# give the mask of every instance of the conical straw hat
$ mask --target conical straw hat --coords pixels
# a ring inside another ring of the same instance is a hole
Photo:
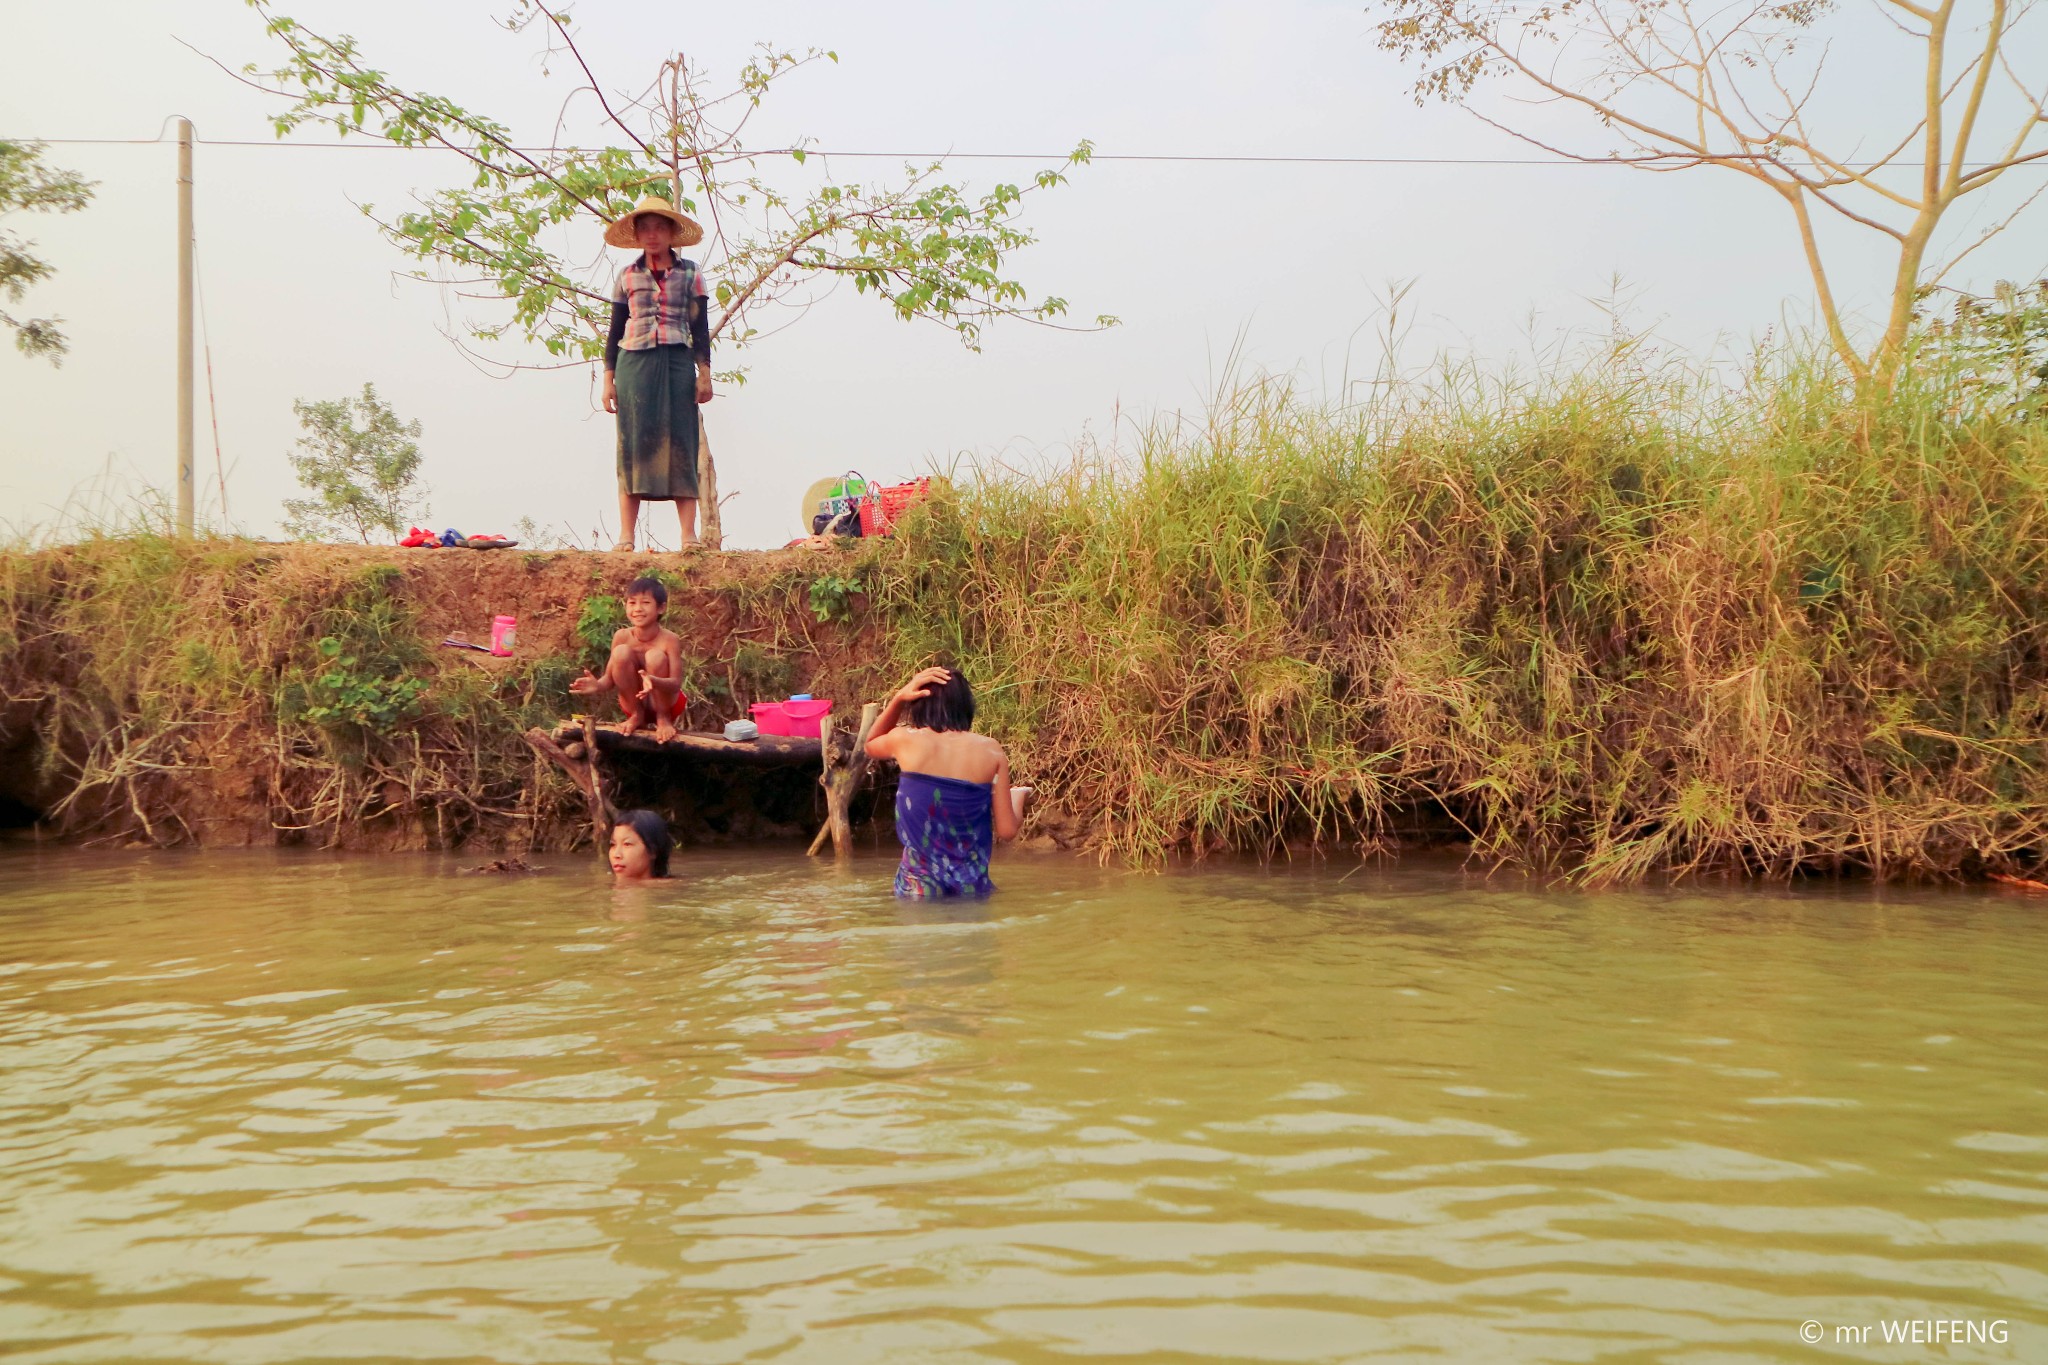
[[[673,222],[677,231],[676,246],[689,246],[702,242],[703,232],[699,224],[676,210],[668,199],[658,196],[646,196],[630,211],[611,223],[604,234],[607,245],[623,248],[633,248],[638,245],[634,233],[634,225],[638,215],[650,213],[662,216]]]
[[[843,476],[832,476],[815,481],[805,492],[803,498],[800,524],[807,533],[822,501],[832,494],[834,487],[839,484]]]

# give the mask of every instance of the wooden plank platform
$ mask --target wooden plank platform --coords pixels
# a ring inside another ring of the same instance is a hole
[[[850,811],[853,798],[872,771],[864,745],[882,709],[879,703],[864,704],[856,732],[835,731],[828,751],[825,736],[832,722],[822,717],[819,738],[762,735],[750,741],[727,741],[721,733],[682,732],[663,742],[645,731],[626,736],[614,728],[598,726],[586,715],[561,723],[551,733],[536,726],[523,736],[539,755],[560,767],[584,794],[591,821],[593,842],[602,848],[617,817],[598,761],[630,754],[709,763],[782,768],[818,765],[820,785],[824,788],[828,814],[809,850],[815,855],[829,839],[838,854],[850,851],[852,835]]]
[[[763,735],[748,741],[728,741],[718,732],[680,732],[667,742],[657,740],[651,732],[643,731],[626,736],[613,728],[597,726],[590,736],[600,754],[634,753],[755,766],[822,766],[822,743],[820,738]],[[552,737],[561,746],[585,741],[585,730],[579,723],[568,722],[558,726]]]

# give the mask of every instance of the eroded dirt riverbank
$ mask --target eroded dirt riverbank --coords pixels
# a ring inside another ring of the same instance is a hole
[[[310,843],[350,848],[555,847],[580,837],[580,809],[566,783],[522,745],[520,732],[581,710],[566,689],[622,622],[616,598],[632,576],[652,572],[670,586],[666,624],[684,639],[691,726],[715,729],[756,701],[804,691],[856,703],[886,684],[891,669],[867,614],[859,551],[624,554],[112,540],[6,558],[0,723],[0,815],[63,839],[228,845]],[[794,834],[811,815],[807,778],[771,793],[751,826],[743,791],[698,835]],[[487,643],[496,614],[517,617],[517,645],[509,658],[441,646],[447,636]]]

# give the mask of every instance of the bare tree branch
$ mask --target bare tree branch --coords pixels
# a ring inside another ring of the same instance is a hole
[[[2039,93],[2014,69],[2010,46],[2014,29],[2035,8],[2030,0],[1993,0],[1966,42],[1956,1],[1879,0],[1894,33],[1917,48],[1919,71],[1894,102],[1910,127],[1886,137],[1875,160],[1863,160],[1857,138],[1846,154],[1817,129],[1813,112],[1828,89],[1829,42],[1817,26],[1835,8],[1830,0],[1750,0],[1727,8],[1700,0],[1375,0],[1380,46],[1417,64],[1416,100],[1454,102],[1522,142],[1578,162],[1621,162],[1660,172],[1716,165],[1767,186],[1789,205],[1831,343],[1852,373],[1888,381],[1901,357],[1943,218],[1962,197],[1988,189],[2010,171],[2048,157],[2037,138],[2048,121],[2048,92]],[[1836,220],[1882,236],[1897,253],[1887,318],[1875,342],[1856,343],[1837,303],[1814,219],[1815,204]],[[1572,151],[1474,107],[1480,85],[1577,111],[1616,145],[1604,155]],[[1990,94],[1994,71],[2004,72],[2024,107],[1994,160],[1975,165],[1970,158],[1993,108]],[[2002,232],[2039,196],[2030,193],[1989,231]],[[1984,243],[1981,237],[1932,273],[1935,280]],[[1911,165],[1915,184],[1900,183]]]

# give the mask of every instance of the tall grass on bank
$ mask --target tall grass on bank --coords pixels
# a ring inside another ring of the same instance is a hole
[[[1295,840],[1371,846],[1420,823],[1464,831],[1478,856],[1614,882],[1665,872],[1951,874],[2035,866],[2048,833],[2048,653],[2044,653],[2042,551],[2048,532],[2048,429],[1997,418],[1934,366],[1882,401],[1860,401],[1822,370],[1793,366],[1730,393],[1683,374],[1608,368],[1518,388],[1455,372],[1362,409],[1319,409],[1272,383],[1243,388],[1196,428],[1156,425],[1123,457],[1087,453],[1054,477],[984,476],[943,495],[905,525],[878,592],[903,663],[954,658],[976,682],[992,727],[1105,854],[1146,859],[1171,849],[1276,848]]]
[[[739,703],[803,686],[850,700],[876,694],[883,669],[948,658],[970,671],[989,724],[1048,798],[1040,828],[1065,826],[1105,856],[1145,861],[1176,851],[1382,848],[1420,830],[1465,838],[1482,859],[1614,882],[1684,872],[1938,876],[2039,868],[2048,839],[2048,643],[2042,638],[2048,427],[1999,404],[1968,371],[1925,364],[1880,402],[1849,392],[1824,370],[1792,366],[1728,391],[1685,373],[1610,366],[1515,386],[1455,370],[1356,408],[1320,408],[1271,383],[1244,385],[1198,424],[1153,426],[1127,451],[1086,450],[1054,475],[990,474],[943,491],[889,539],[853,553],[692,566],[693,693]],[[437,657],[423,615],[476,620],[489,603],[423,599],[430,585],[359,551],[171,538],[150,527],[0,553],[0,796],[35,807],[66,838],[284,838],[350,846],[567,843],[585,836],[575,793],[519,743],[520,730],[567,713],[571,652],[489,672]],[[566,650],[608,639],[618,565],[594,555],[537,598],[579,625]]]

